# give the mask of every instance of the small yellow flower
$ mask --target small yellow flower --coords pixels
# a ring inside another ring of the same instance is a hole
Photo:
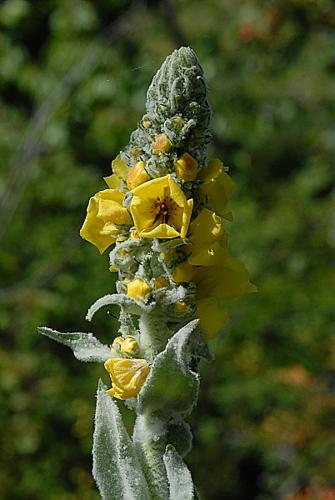
[[[172,276],[173,279],[176,283],[189,282],[191,281],[194,275],[195,271],[194,267],[187,262],[186,261],[177,265],[174,270]]]
[[[101,254],[112,244],[116,242],[120,230],[120,226],[133,224],[127,209],[123,206],[124,194],[114,189],[107,189],[97,193],[90,198],[87,210],[87,215],[80,231],[81,237],[95,245],[99,250]]]
[[[175,303],[175,307],[176,311],[182,313],[186,311],[187,309],[187,304],[183,301],[178,301]]]
[[[197,175],[198,169],[198,162],[188,153],[183,153],[178,159],[175,163],[175,170],[177,177],[185,181],[191,181],[195,180]]]
[[[151,290],[150,286],[142,280],[138,278],[128,284],[127,287],[127,295],[141,302],[146,302],[146,301]]]
[[[155,289],[159,289],[168,287],[169,283],[167,279],[163,276],[162,277],[156,278],[154,283]]]
[[[124,248],[123,248],[119,250],[118,251],[118,255],[122,257],[128,257],[129,255],[129,250],[128,250]]]
[[[122,179],[124,182],[127,178],[127,174],[128,170],[127,168],[127,164],[122,160],[119,154],[112,162],[112,168],[113,174],[107,177],[104,177],[104,179],[110,189],[119,189],[122,184]]]
[[[133,196],[130,207],[136,229],[141,237],[154,238],[174,238],[178,237],[185,238],[188,229],[193,207],[193,199],[187,199],[184,193],[170,175],[169,175],[146,182],[132,190]]]
[[[132,354],[136,351],[138,347],[138,343],[134,337],[129,336],[125,338],[120,337],[116,337],[113,342],[111,351],[114,353],[128,354]]]
[[[196,314],[200,321],[200,326],[202,331],[207,338],[212,338],[216,335],[222,330],[225,323],[228,317],[228,313],[224,310],[216,300],[211,298],[205,298],[197,301],[197,310]]]
[[[180,131],[183,126],[184,126],[185,122],[183,118],[179,116],[176,116],[173,120],[172,122],[174,126],[176,126]]]
[[[116,398],[123,400],[136,396],[141,389],[149,373],[149,367],[147,361],[143,359],[110,358],[103,364],[110,375],[112,383],[112,388],[107,391],[107,393]]]
[[[127,177],[127,185],[130,190],[131,190],[145,182],[148,181],[149,177],[145,169],[145,165],[143,161],[138,161],[134,166],[129,169]]]
[[[156,155],[160,153],[164,153],[168,152],[172,148],[172,144],[171,142],[165,133],[161,133],[161,134],[156,135],[152,143],[152,153]]]
[[[152,124],[150,121],[151,120],[143,120],[142,124],[145,129],[149,128]]]
[[[131,149],[131,154],[134,158],[135,157],[139,155],[141,151],[138,147],[134,146]]]
[[[203,199],[207,201],[210,208],[223,217],[229,220],[232,220],[232,214],[227,208],[227,204],[234,190],[234,185],[232,180],[226,172],[226,169],[218,158],[209,161],[207,166],[204,170],[201,177],[202,183],[199,188],[199,192]]]

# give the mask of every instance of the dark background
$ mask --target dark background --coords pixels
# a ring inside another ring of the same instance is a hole
[[[80,240],[79,233],[89,197],[103,187],[102,176],[110,175],[110,162],[127,143],[129,135],[144,112],[145,89],[164,58],[176,47],[189,44],[197,53],[205,71],[213,113],[212,127],[214,138],[208,155],[221,158],[229,166],[237,188],[231,204],[236,219],[229,227],[231,253],[244,261],[260,291],[236,302],[225,335],[211,342],[216,361],[202,366],[202,385],[199,403],[190,420],[195,434],[194,447],[187,460],[203,499],[243,500],[284,498],[334,500],[335,342],[332,330],[334,307],[334,215],[332,183],[334,179],[335,101],[335,8],[331,0],[194,0],[167,1],[79,0],[5,0],[0,3],[0,149],[1,153],[0,278],[1,378],[0,497],[8,499],[92,500],[98,497],[90,472],[93,416],[97,378],[109,379],[102,366],[80,364],[68,349],[36,334],[37,325],[47,325],[63,331],[90,331],[107,343],[115,331],[115,320],[101,311],[90,326],[84,319],[89,304],[113,289],[113,275],[108,272],[108,255],[100,257],[95,247]]]

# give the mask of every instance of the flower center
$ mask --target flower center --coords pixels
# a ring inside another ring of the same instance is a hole
[[[164,198],[157,197],[154,201],[151,212],[152,212],[154,219],[152,225],[159,223],[168,224],[171,219],[177,212],[177,205],[172,198],[168,196],[164,196]]]

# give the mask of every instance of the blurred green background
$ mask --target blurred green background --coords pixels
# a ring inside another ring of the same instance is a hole
[[[243,500],[284,498],[334,500],[335,457],[334,448],[335,397],[334,282],[334,218],[335,82],[335,12],[333,0],[175,0],[140,1],[112,0],[5,0],[0,3],[0,147],[1,153],[0,274],[1,377],[0,498],[7,499],[93,500],[99,498],[90,474],[93,419],[97,378],[109,379],[102,366],[78,363],[68,349],[36,334],[37,325],[49,325],[61,331],[91,331],[102,340],[109,342],[116,325],[113,317],[101,312],[90,326],[83,318],[92,301],[113,289],[113,275],[108,272],[108,255],[101,257],[93,246],[80,240],[79,233],[89,196],[103,187],[102,176],[110,174],[110,162],[127,143],[129,135],[144,112],[145,89],[164,58],[175,48],[187,44],[196,50],[205,71],[213,113],[213,140],[209,153],[229,165],[237,187],[232,206],[236,220],[229,228],[231,252],[245,262],[260,292],[237,301],[225,335],[211,342],[216,361],[202,366],[202,386],[199,403],[190,420],[195,434],[194,447],[187,460],[203,499]]]

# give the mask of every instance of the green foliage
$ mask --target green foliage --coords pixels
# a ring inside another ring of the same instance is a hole
[[[88,307],[101,295],[113,293],[114,276],[108,270],[108,256],[101,257],[93,246],[80,242],[79,231],[89,196],[104,186],[99,177],[110,174],[109,162],[128,143],[129,135],[142,115],[145,90],[155,70],[172,49],[184,42],[195,49],[204,68],[213,112],[214,145],[211,154],[229,164],[237,188],[232,207],[236,220],[229,231],[231,252],[245,262],[260,292],[239,301],[224,337],[212,341],[215,361],[201,366],[202,380],[199,405],[191,417],[196,444],[187,460],[201,495],[206,499],[240,500],[282,498],[306,486],[332,487],[335,470],[333,425],[335,411],[334,384],[334,339],[332,335],[334,304],[334,279],[330,271],[334,255],[332,188],[334,165],[334,39],[335,17],[332,1],[272,0],[241,0],[238,8],[229,0],[150,2],[62,0],[6,0],[0,4],[0,144],[1,240],[0,255],[1,399],[0,418],[4,431],[1,435],[0,484],[3,497],[65,500],[98,498],[91,474],[91,452],[96,381],[99,375],[109,379],[102,366],[79,364],[68,349],[36,334],[36,326],[49,324],[61,331],[91,331],[102,343],[111,344],[117,326],[113,316],[100,311],[89,326],[84,318]],[[126,423],[130,431],[132,415],[125,413]]]

